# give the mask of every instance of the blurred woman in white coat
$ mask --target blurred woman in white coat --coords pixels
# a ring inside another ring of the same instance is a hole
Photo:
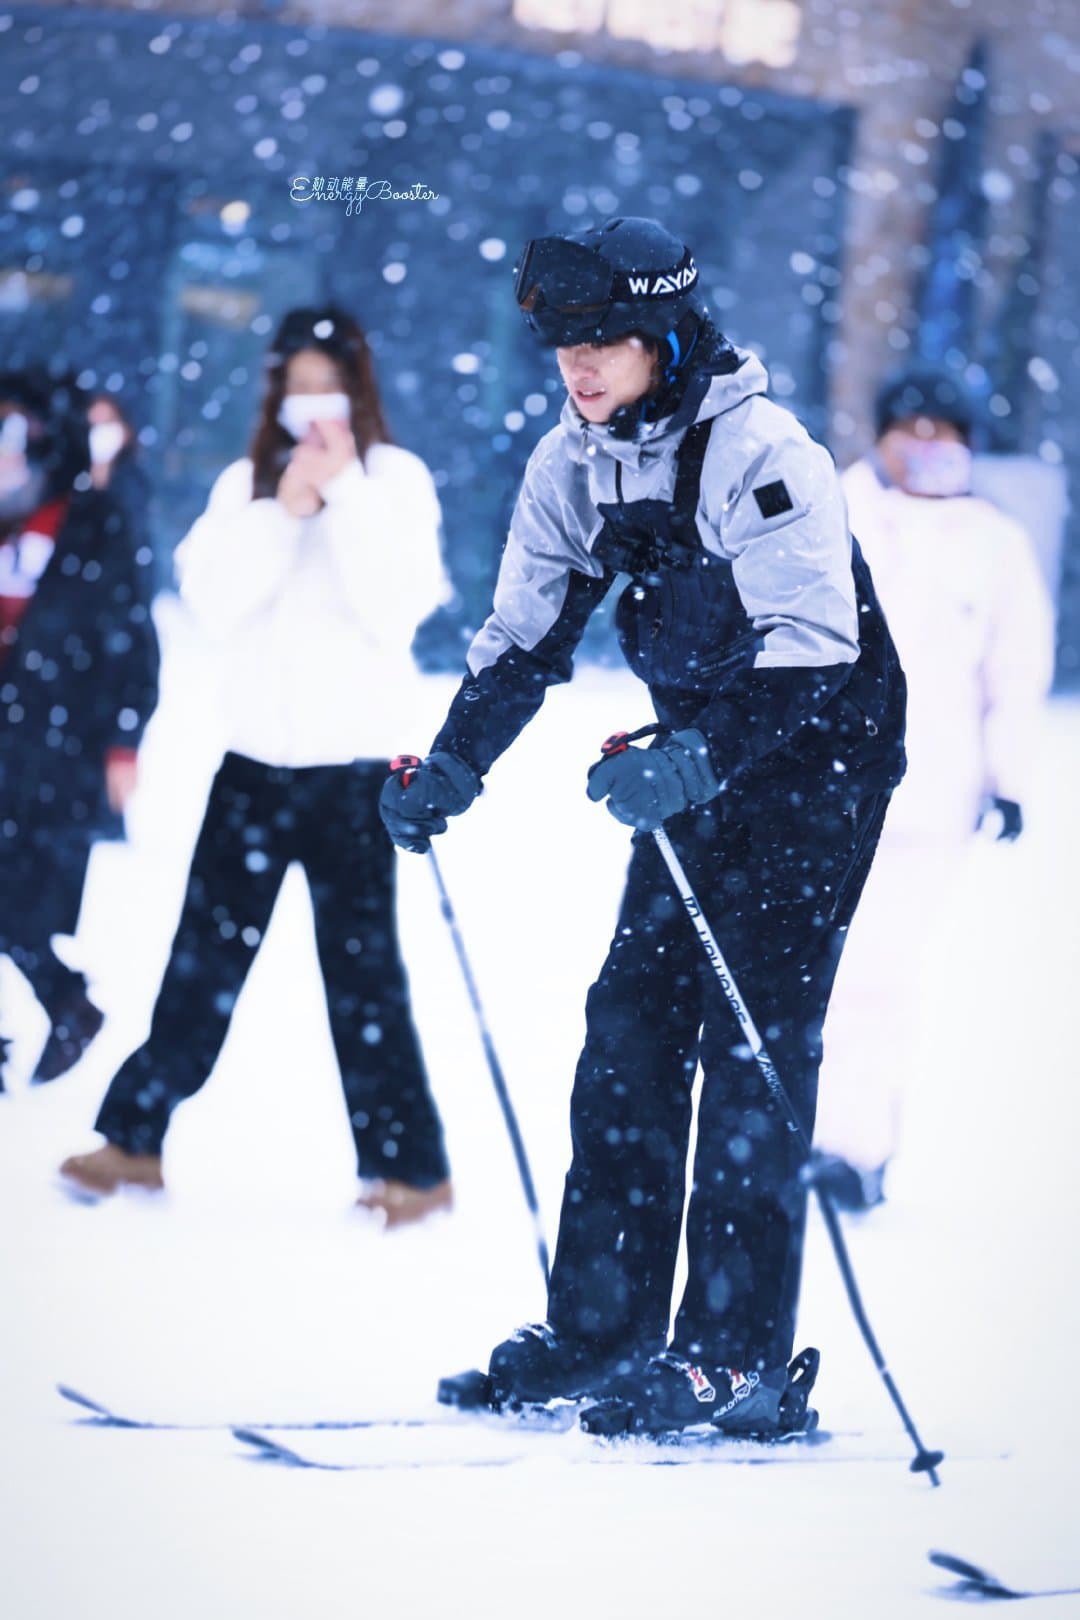
[[[1001,840],[1019,837],[1033,745],[1053,666],[1053,611],[1027,534],[1015,521],[971,492],[973,401],[953,374],[918,367],[886,383],[878,396],[876,448],[843,475],[851,528],[865,553],[908,681],[907,775],[893,796],[876,858],[842,958],[827,1022],[815,1143],[832,1160],[825,1182],[845,1208],[862,1209],[881,1201],[885,1166],[897,1149],[902,1097],[916,1054],[920,957],[978,825],[992,813]]]
[[[431,476],[420,458],[390,442],[366,341],[355,321],[333,307],[287,314],[268,357],[265,395],[250,454],[226,467],[176,556],[182,597],[221,655],[228,740],[193,856],[184,905],[146,1043],[129,1058],[111,1083],[95,1125],[106,1144],[63,1163],[61,1175],[83,1193],[103,1195],[127,1184],[162,1187],[162,1144],[173,1108],[206,1083],[224,1041],[236,1001],[263,939],[287,867],[297,861],[307,874],[330,1022],[363,1186],[358,1201],[393,1226],[448,1207],[452,1200],[441,1123],[432,1097],[411,1012],[395,917],[395,854],[376,809],[394,738],[414,728],[420,678],[409,652],[416,625],[450,595],[439,545],[440,508]]]

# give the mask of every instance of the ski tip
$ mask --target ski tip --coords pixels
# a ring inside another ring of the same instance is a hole
[[[234,1426],[231,1430],[233,1437],[239,1441],[255,1449],[269,1453],[278,1454],[286,1452],[290,1449],[282,1443],[260,1432],[259,1430],[242,1426]]]
[[[987,1578],[986,1573],[977,1566],[954,1555],[938,1550],[931,1550],[928,1554],[929,1561],[935,1566],[967,1579],[978,1580],[983,1580]]]
[[[256,1430],[240,1426],[233,1426],[230,1431],[234,1438],[257,1449],[277,1449],[276,1443],[271,1441]]]
[[[63,1383],[57,1383],[55,1387],[58,1394],[65,1400],[104,1423],[117,1427],[131,1427],[136,1426],[96,1401],[77,1390]]]
[[[932,1550],[927,1554],[931,1564],[957,1577],[960,1584],[954,1591],[965,1595],[1004,1598],[1015,1598],[1021,1595],[1005,1585],[987,1571],[969,1561],[939,1550]]]
[[[292,1449],[252,1428],[233,1427],[231,1433],[236,1440],[249,1447],[264,1459],[287,1463],[297,1467],[308,1467],[308,1462]]]
[[[254,1454],[251,1460],[272,1461],[294,1469],[325,1472],[350,1472],[356,1465],[352,1463],[337,1463],[309,1457],[256,1429],[234,1426],[231,1431],[235,1439],[250,1448]]]
[[[55,1386],[57,1393],[65,1400],[84,1409],[103,1415],[107,1415],[106,1409],[85,1395],[64,1383],[58,1382]]]

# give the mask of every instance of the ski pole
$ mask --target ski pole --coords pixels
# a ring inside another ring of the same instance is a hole
[[[812,1145],[788,1092],[767,1051],[665,829],[659,827],[652,834],[723,993],[742,1030],[771,1096],[786,1116],[787,1129],[796,1134],[810,1159]],[[812,1173],[808,1178],[813,1185],[851,1307],[869,1353],[916,1451],[910,1471],[927,1473],[933,1486],[939,1486],[938,1467],[945,1453],[926,1449],[890,1372],[867,1317],[834,1204],[825,1188],[813,1181]]]
[[[536,1189],[522,1135],[504,1074],[495,1049],[457,919],[434,848],[429,841],[428,852],[439,896],[441,912],[447,924],[477,1024],[490,1074],[509,1137],[525,1199],[533,1225],[537,1253],[546,1289],[550,1280],[549,1256]],[[417,755],[399,755],[391,761],[391,773],[399,776],[403,787],[407,787],[413,774],[423,761]]]
[[[496,1053],[458,923],[433,846],[429,851],[431,866],[438,890],[441,910],[448,927],[478,1027],[488,1067],[510,1140],[525,1199],[532,1220],[537,1251],[546,1289],[550,1278],[549,1257],[536,1190],[519,1124],[502,1068]]]

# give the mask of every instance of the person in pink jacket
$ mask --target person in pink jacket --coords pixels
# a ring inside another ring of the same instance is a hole
[[[974,401],[951,373],[915,367],[885,384],[877,399],[877,445],[842,476],[851,526],[867,559],[908,680],[907,775],[893,797],[874,865],[842,959],[826,1025],[816,1144],[831,1161],[826,1182],[843,1206],[861,1210],[881,1201],[885,1167],[897,1149],[903,1092],[914,1062],[921,948],[948,896],[974,832],[991,815],[1001,840],[1019,837],[1037,719],[1053,673],[1053,613],[1029,536],[1014,520],[971,492]]]

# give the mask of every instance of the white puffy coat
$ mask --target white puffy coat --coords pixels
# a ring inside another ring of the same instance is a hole
[[[920,956],[960,867],[986,793],[1024,803],[1031,745],[1038,733],[1038,712],[1052,673],[1053,623],[1050,602],[1025,531],[981,498],[918,498],[882,484],[870,462],[862,460],[842,475],[851,524],[868,562],[908,680],[907,774],[893,796],[877,853],[847,938],[827,1016],[815,1142],[866,1172],[885,1164],[897,1150],[903,1097],[917,1062],[922,981]]]
[[[264,763],[302,767],[389,756],[428,734],[438,705],[409,654],[416,626],[451,594],[439,547],[440,508],[431,475],[419,457],[395,445],[375,444],[363,464],[355,459],[323,486],[325,506],[312,517],[294,518],[275,498],[251,499],[253,465],[247,457],[228,465],[215,482],[206,510],[181,543],[176,555],[181,597],[219,651],[225,746]]]
[[[921,498],[882,484],[870,460],[862,460],[842,475],[851,528],[866,557],[908,681],[907,747],[909,772],[895,794],[887,822],[887,837],[946,843],[964,839],[974,828],[981,799],[988,793],[1023,803],[1039,708],[1050,684],[1053,662],[1053,615],[1049,598],[1025,530],[991,504],[979,498]]]

